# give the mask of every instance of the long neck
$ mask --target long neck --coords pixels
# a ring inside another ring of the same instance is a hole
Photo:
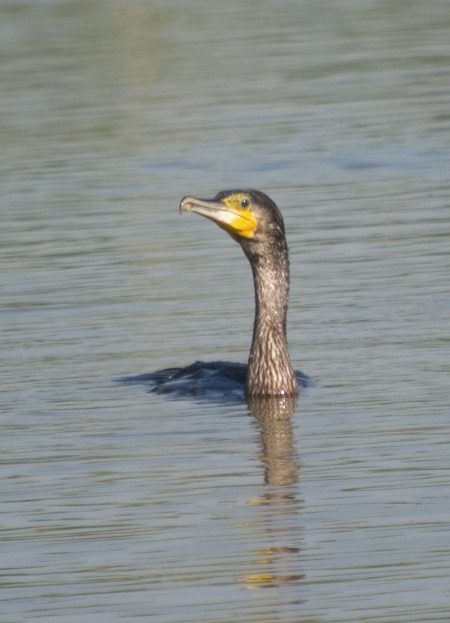
[[[286,241],[279,241],[277,252],[258,256],[251,261],[255,290],[255,319],[253,337],[248,366],[246,390],[248,396],[267,395],[292,395],[297,393],[298,389],[296,378],[290,361],[286,336],[286,323],[289,287],[289,264]]]

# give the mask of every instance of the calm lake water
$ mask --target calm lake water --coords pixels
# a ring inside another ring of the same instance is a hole
[[[450,326],[450,6],[448,2],[243,0],[223,3],[200,0],[107,1],[17,0],[0,4],[1,363],[1,623],[109,621],[296,623],[417,623],[450,620],[449,330]],[[276,412],[277,406],[175,401],[147,393],[144,386],[116,384],[113,379],[201,359],[247,360],[253,320],[253,293],[249,266],[239,247],[216,226],[193,215],[178,216],[178,202],[183,195],[214,196],[220,189],[258,187],[279,203],[285,218],[293,265],[288,337],[294,365],[318,380],[318,386],[302,394],[290,417]]]

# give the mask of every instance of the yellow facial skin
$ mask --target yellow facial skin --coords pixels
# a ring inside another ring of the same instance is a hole
[[[185,197],[180,204],[180,211],[190,211],[195,212],[213,221],[231,235],[235,237],[252,238],[257,228],[257,220],[251,210],[251,198],[245,193],[237,193],[227,196],[219,201],[207,201],[190,197]]]
[[[229,218],[226,222],[218,223],[225,230],[232,234],[246,238],[252,238],[257,226],[257,221],[251,210],[251,200],[245,193],[238,193],[227,197],[223,201],[229,210],[228,214]]]

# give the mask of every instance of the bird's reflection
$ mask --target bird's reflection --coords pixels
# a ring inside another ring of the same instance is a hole
[[[297,482],[298,478],[299,466],[296,456],[293,437],[291,417],[297,406],[297,396],[285,396],[279,397],[252,398],[248,400],[249,410],[258,425],[261,436],[262,453],[261,458],[265,465],[265,483],[272,485],[288,485]]]
[[[300,514],[302,503],[298,498],[296,485],[299,479],[300,465],[297,456],[292,426],[292,416],[297,406],[297,397],[276,397],[252,399],[248,401],[249,411],[258,427],[261,439],[261,460],[264,464],[265,484],[270,486],[258,498],[250,500],[249,503],[261,506],[262,534],[267,546],[252,552],[252,563],[255,570],[241,579],[245,588],[252,589],[279,586],[292,586],[300,583],[305,577],[300,571],[301,535]]]

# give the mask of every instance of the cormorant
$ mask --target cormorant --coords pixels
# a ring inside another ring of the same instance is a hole
[[[180,205],[180,212],[194,212],[213,221],[240,244],[251,265],[255,291],[255,316],[253,336],[248,365],[224,362],[197,362],[185,368],[169,368],[141,377],[135,377],[136,381],[145,380],[153,383],[153,392],[197,395],[211,392],[226,395],[245,391],[246,398],[270,396],[292,396],[297,394],[299,385],[306,386],[313,384],[311,379],[299,372],[294,372],[289,355],[286,334],[286,322],[289,287],[289,259],[283,219],[278,207],[268,196],[257,190],[220,191],[213,200],[200,199],[189,196],[183,198]]]

